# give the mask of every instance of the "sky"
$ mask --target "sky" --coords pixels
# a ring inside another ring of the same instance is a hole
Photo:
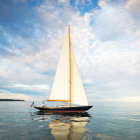
[[[60,54],[67,31],[67,25],[71,25],[71,39],[72,47],[74,51],[81,76],[88,99],[90,102],[99,101],[109,101],[114,102],[118,101],[125,102],[129,101],[132,102],[140,102],[140,0],[1,0],[0,3],[0,98],[9,98],[31,100],[44,100],[49,97],[51,91]]]

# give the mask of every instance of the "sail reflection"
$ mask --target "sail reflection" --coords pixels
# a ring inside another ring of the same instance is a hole
[[[49,113],[45,114],[41,112],[38,112],[38,115],[42,115],[43,120],[48,119],[48,116],[52,115],[51,116],[55,119],[51,119],[47,125],[48,125],[48,126],[51,130],[51,134],[54,136],[55,140],[81,140],[84,135],[84,134],[86,130],[85,126],[87,125],[88,121],[88,120],[90,116],[88,113],[76,114],[47,114]]]

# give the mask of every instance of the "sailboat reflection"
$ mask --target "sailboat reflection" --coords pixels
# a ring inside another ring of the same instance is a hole
[[[53,117],[55,116],[55,118],[51,120],[50,120],[49,124],[47,124],[51,130],[51,134],[54,136],[55,140],[81,140],[84,135],[84,134],[86,130],[85,126],[87,125],[88,121],[88,120],[90,116],[88,113],[81,113],[83,114],[79,113],[81,114],[55,114]],[[49,115],[53,115],[51,114],[45,114],[41,112],[38,112],[38,115],[42,115],[43,120]]]

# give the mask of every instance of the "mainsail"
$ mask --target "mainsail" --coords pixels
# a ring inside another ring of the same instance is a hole
[[[65,42],[62,49],[60,57],[56,74],[52,90],[50,97],[48,100],[49,101],[60,101],[69,102],[75,104],[84,105],[88,105],[87,97],[86,96],[83,85],[81,80],[80,75],[77,64],[76,65],[76,60],[74,56],[73,50],[70,48],[69,50],[70,40],[70,29],[67,34]],[[69,55],[71,54],[71,56]],[[71,66],[70,64],[71,62]],[[70,100],[71,98],[71,102]],[[70,52],[71,50],[71,53]]]
[[[72,57],[71,55],[72,61],[71,60],[72,64],[71,69],[72,81],[71,79],[72,85],[72,102],[73,104],[88,105],[87,97],[86,96],[82,82],[78,68],[74,54],[73,49],[72,52]]]

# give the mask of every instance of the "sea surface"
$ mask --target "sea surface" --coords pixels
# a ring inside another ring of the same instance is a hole
[[[42,113],[33,108],[30,107],[31,102],[20,102],[0,101],[0,140],[140,140],[140,103],[123,103],[101,102],[97,102],[91,103],[95,106],[87,112],[89,113],[78,114],[76,115],[60,114]]]

